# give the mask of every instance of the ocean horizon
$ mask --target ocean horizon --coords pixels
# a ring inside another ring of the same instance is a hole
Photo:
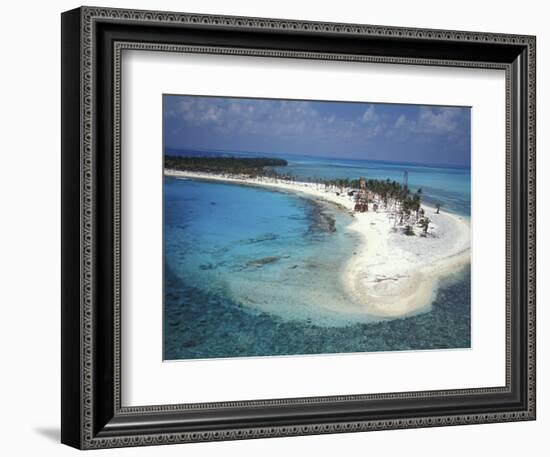
[[[188,156],[190,157],[195,156],[199,157],[202,156],[222,157],[227,156],[245,156],[276,157],[281,156],[281,158],[288,157],[294,157],[298,159],[301,157],[309,159],[320,160],[326,159],[329,160],[343,160],[351,162],[355,161],[359,162],[388,163],[399,165],[418,165],[427,167],[457,169],[470,170],[472,166],[464,164],[439,163],[427,162],[415,162],[392,160],[365,159],[339,156],[337,155],[320,155],[306,154],[286,153],[234,150],[211,149],[209,150],[197,148],[180,148],[165,146],[165,155]]]

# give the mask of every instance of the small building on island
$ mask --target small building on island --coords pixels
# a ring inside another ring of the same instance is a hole
[[[360,187],[359,185],[359,190],[355,194],[355,202],[354,211],[359,212],[368,212],[369,194],[366,187],[366,178],[361,177],[359,181]]]

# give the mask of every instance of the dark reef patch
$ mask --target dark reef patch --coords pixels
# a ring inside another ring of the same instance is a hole
[[[306,199],[302,199],[305,209],[306,216],[308,223],[308,231],[306,235],[310,237],[324,236],[325,235],[334,233],[337,231],[335,218],[330,213],[327,209],[326,205],[317,201],[310,199]]]

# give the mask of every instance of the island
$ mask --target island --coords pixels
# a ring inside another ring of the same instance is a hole
[[[353,215],[353,222],[346,229],[356,233],[361,242],[342,270],[341,284],[349,297],[345,310],[341,305],[332,311],[354,315],[368,315],[381,318],[393,318],[404,317],[429,310],[440,285],[451,280],[470,260],[470,222],[468,218],[440,209],[440,204],[432,205],[424,204],[422,189],[411,190],[408,185],[390,180],[368,179],[364,177],[336,179],[299,179],[282,171],[287,164],[285,160],[272,158],[250,157],[193,157],[165,156],[164,176],[182,179],[217,181],[238,185],[259,186],[277,191],[294,193],[319,201],[328,202]]]

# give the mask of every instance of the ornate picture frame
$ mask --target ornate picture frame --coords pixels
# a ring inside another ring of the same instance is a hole
[[[255,18],[82,7],[62,14],[62,443],[81,449],[86,449],[362,431],[529,420],[535,420],[535,67],[535,37],[528,36]],[[164,405],[124,406],[121,402],[121,166],[120,156],[121,54],[123,50],[139,50],[386,63],[504,70],[506,75],[506,188],[506,295],[506,386],[496,387],[330,396]]]

